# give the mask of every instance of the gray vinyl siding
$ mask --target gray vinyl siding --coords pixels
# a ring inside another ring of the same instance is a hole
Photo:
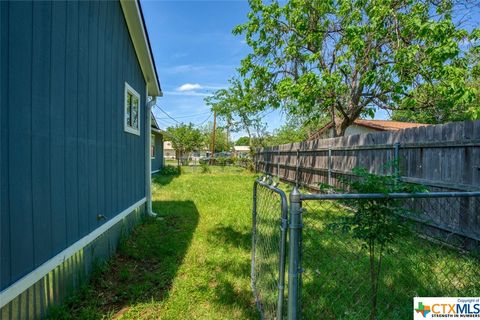
[[[101,225],[105,220],[97,221],[96,217],[99,213],[110,219],[145,196],[145,82],[129,34],[119,2],[2,2],[0,3],[1,65],[1,177],[1,229],[0,290],[5,288],[52,257]],[[126,81],[140,94],[140,136],[124,132],[124,86]]]
[[[160,170],[163,166],[163,138],[162,134],[152,132],[155,138],[155,158],[151,160],[151,168],[152,172],[155,171]]]

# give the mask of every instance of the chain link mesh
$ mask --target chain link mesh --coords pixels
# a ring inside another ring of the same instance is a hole
[[[477,196],[469,198],[420,198],[400,200],[409,217],[403,219],[410,232],[397,237],[395,241],[385,247],[378,279],[377,308],[376,319],[410,319],[412,315],[413,296],[429,297],[436,296],[480,296],[480,200]],[[352,231],[344,231],[330,227],[345,217],[352,216],[355,208],[354,200],[321,200],[303,202],[303,230],[301,248],[301,256],[303,272],[300,298],[302,318],[307,319],[370,319],[372,308],[370,254],[362,240],[354,237]]]
[[[252,269],[252,285],[259,310],[263,319],[276,319],[276,314],[278,306],[278,286],[280,257],[281,235],[281,221],[282,213],[285,217],[287,212],[282,212],[282,196],[277,192],[259,184],[257,184],[256,195],[256,208],[254,208],[253,242]]]

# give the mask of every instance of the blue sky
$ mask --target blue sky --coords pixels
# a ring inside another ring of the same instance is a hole
[[[217,89],[227,86],[229,78],[235,74],[235,70],[239,65],[240,61],[250,50],[241,37],[232,36],[231,30],[237,25],[246,21],[249,9],[247,1],[141,1],[158,73],[165,96],[157,100],[160,107],[178,121],[191,122],[198,125],[206,121],[212,121],[209,107],[205,105],[203,99]],[[154,112],[160,126],[164,128],[176,123],[156,108]],[[282,118],[276,111],[265,118],[271,130],[281,125]],[[242,134],[236,133],[234,139]]]
[[[164,1],[143,0],[142,5],[153,52],[164,95],[157,100],[160,107],[172,117],[181,122],[191,122],[197,125],[211,121],[210,112],[203,99],[217,89],[227,86],[229,78],[233,76],[241,60],[250,50],[241,36],[234,36],[231,32],[234,26],[246,22],[249,9],[247,0],[213,1],[198,0],[186,1],[178,0]],[[284,116],[278,110],[267,115],[264,119],[268,126],[269,132],[279,127],[285,120]],[[175,121],[168,117],[159,110],[155,108],[154,113],[162,129],[174,125]],[[375,119],[387,119],[388,115],[384,110],[376,113]],[[244,133],[233,133],[233,139],[237,138]],[[464,19],[465,9],[457,11]],[[478,12],[467,12],[478,19]],[[479,22],[470,16],[468,20]]]

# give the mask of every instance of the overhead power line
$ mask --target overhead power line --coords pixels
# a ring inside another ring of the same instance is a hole
[[[209,112],[204,112],[196,114],[190,115],[177,116],[175,117],[176,119],[185,118],[197,117],[201,115],[207,114],[211,114],[211,111],[207,111]],[[160,119],[167,119],[165,118],[157,118]]]
[[[212,116],[212,112],[211,111],[209,115],[201,124],[197,125],[200,127],[204,125],[210,118]]]
[[[169,118],[173,120],[179,124],[180,124],[182,123],[171,116],[161,108],[157,105],[154,106],[156,107]]]

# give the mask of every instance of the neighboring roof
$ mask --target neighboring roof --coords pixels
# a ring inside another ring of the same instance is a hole
[[[333,122],[329,122],[328,124],[321,128],[317,131],[309,135],[308,140],[313,140],[321,138],[324,133],[328,130],[333,127]]]
[[[248,146],[234,146],[234,150],[237,151],[250,151],[250,147]]]
[[[135,0],[120,0],[121,5],[130,35],[147,85],[148,95],[153,96],[162,96],[161,88],[148,36],[143,15],[139,1]]]
[[[386,120],[364,120],[358,119],[354,121],[354,124],[375,129],[382,131],[395,131],[404,129],[411,128],[419,127],[428,125],[429,124],[417,123],[413,123],[396,121]]]
[[[151,123],[151,127],[156,129],[160,129],[160,128],[157,121],[156,120],[155,116],[154,115],[152,111],[151,115],[151,119],[152,119]]]
[[[380,131],[394,131],[417,127],[426,126],[429,124],[417,123],[413,123],[396,121],[388,120],[368,120],[358,119],[354,121],[355,125],[366,127]],[[333,123],[331,122],[326,125],[314,133],[309,136],[309,140],[319,139],[325,132],[333,127]]]

